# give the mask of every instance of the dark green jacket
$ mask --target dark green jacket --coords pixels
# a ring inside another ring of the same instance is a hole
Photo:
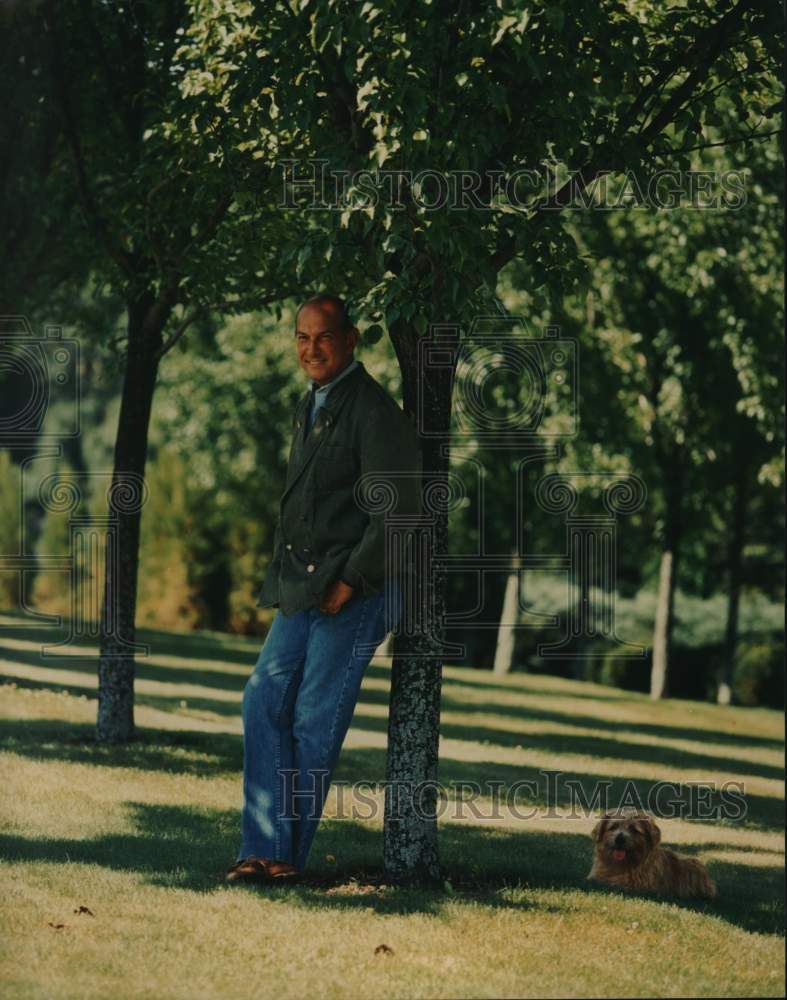
[[[293,419],[293,438],[275,535],[274,554],[257,601],[257,607],[279,607],[286,616],[317,605],[328,585],[341,577],[363,596],[379,595],[386,575],[401,577],[399,565],[391,566],[386,561],[385,516],[421,514],[421,457],[418,433],[395,401],[360,364],[332,388],[305,439],[305,418],[311,395],[308,391],[300,401]],[[381,501],[380,512],[370,512],[355,500],[354,492],[360,476],[373,475],[369,499]],[[388,497],[393,499],[392,511],[388,511]]]

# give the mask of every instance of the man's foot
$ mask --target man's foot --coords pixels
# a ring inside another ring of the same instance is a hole
[[[265,883],[291,881],[297,879],[300,873],[293,865],[285,862],[262,858],[252,855],[231,865],[225,875],[225,882],[258,882]]]

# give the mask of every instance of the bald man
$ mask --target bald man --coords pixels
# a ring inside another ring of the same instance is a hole
[[[404,565],[392,566],[386,544],[386,514],[419,515],[421,458],[417,432],[402,410],[353,355],[359,336],[342,299],[325,293],[305,301],[296,314],[295,343],[299,364],[311,382],[294,415],[292,444],[274,543],[274,553],[256,605],[278,609],[243,695],[244,767],[241,843],[235,862],[226,872],[227,882],[294,880],[303,872],[344,738],[352,718],[364,672],[375,648],[396,624],[401,612]],[[383,510],[368,511],[354,496],[359,477],[369,474],[392,502]]]

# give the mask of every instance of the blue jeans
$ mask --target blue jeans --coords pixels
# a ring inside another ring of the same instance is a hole
[[[320,819],[334,769],[356,705],[363,675],[376,647],[400,619],[402,597],[400,583],[388,580],[381,594],[372,597],[354,596],[335,614],[324,613],[314,607],[286,616],[278,610],[243,693],[242,710],[244,733],[243,809],[241,823],[242,842],[237,861],[252,855],[291,863],[302,872]]]

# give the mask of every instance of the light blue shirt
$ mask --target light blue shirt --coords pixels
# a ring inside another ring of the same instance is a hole
[[[357,359],[353,359],[329,382],[318,388],[314,394],[313,400],[313,404],[307,417],[307,428],[311,428],[315,417],[319,409],[324,406],[329,392],[343,378],[358,366],[359,363]],[[317,383],[310,379],[310,389],[314,389]]]

